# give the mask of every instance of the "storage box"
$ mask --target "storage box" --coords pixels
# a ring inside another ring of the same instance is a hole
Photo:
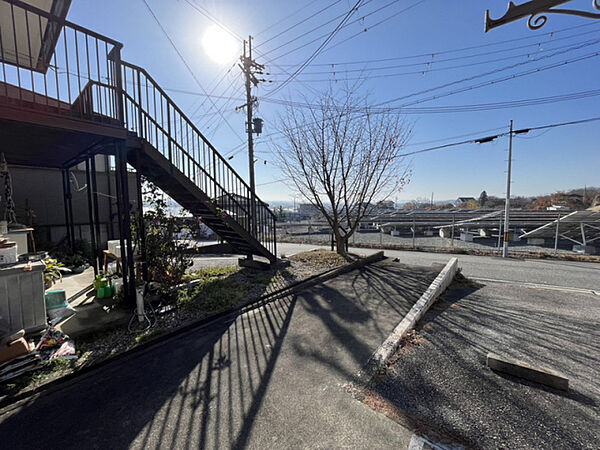
[[[17,262],[17,246],[13,245],[12,247],[0,248],[0,265],[13,264]]]
[[[17,340],[4,346],[0,347],[0,363],[3,363],[24,355],[27,355],[31,350],[30,346],[24,338],[21,338]]]

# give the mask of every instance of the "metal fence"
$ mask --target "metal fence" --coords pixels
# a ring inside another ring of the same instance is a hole
[[[381,216],[366,217],[361,223],[360,228],[349,239],[349,246],[395,249],[465,252],[479,254],[502,254],[504,211],[479,210],[477,211],[447,211],[437,212],[409,211]],[[573,222],[566,223],[562,222],[569,213],[553,211],[515,211],[510,212],[512,218],[509,233],[509,248],[511,253],[550,256],[561,254],[573,254],[584,251],[567,231],[568,227],[573,228]],[[330,226],[324,220],[305,220],[300,222],[278,222],[278,230],[280,241],[306,243],[331,246],[332,234]],[[545,237],[527,238],[527,233],[544,226],[552,228],[552,232]],[[581,228],[593,228],[597,222],[589,218],[581,220]],[[588,245],[587,252],[593,254],[595,249]],[[587,244],[591,243],[588,237]]]

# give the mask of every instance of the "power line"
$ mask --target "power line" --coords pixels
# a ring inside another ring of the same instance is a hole
[[[366,32],[369,31],[399,15],[423,3],[426,0],[420,0],[415,3],[389,16],[370,26],[365,28],[361,31],[342,40],[331,46],[329,50],[343,44],[348,41],[356,37],[361,35]]]
[[[201,14],[213,22],[233,37],[240,41],[244,41],[242,37],[232,30],[211,14],[203,7],[194,2],[192,2],[189,0],[185,0],[185,2]]]
[[[312,54],[307,60],[303,63],[281,84],[277,87],[266,94],[267,97],[280,90],[292,81],[304,68],[308,66],[333,38],[344,24],[345,24],[352,15],[360,6],[363,0],[358,0],[356,3],[343,19],[323,42]]]
[[[336,0],[336,1],[328,5],[307,17],[284,30],[278,33],[260,44],[256,46],[257,49],[263,46],[269,42],[279,37],[311,19],[312,18],[320,14],[334,6],[343,0]],[[341,17],[345,14],[342,14],[320,26],[309,31],[304,34],[308,34],[323,26],[337,18]],[[295,39],[279,46],[274,49],[267,52],[267,54],[295,40]]]
[[[352,112],[365,116],[368,114],[374,114],[390,112],[397,110],[402,113],[406,114],[445,113],[450,113],[481,111],[505,108],[514,108],[519,107],[553,103],[563,101],[600,96],[600,90],[593,90],[566,94],[555,96],[530,99],[525,99],[509,102],[491,103],[475,105],[466,105],[450,107],[428,108],[422,108],[418,109],[412,108],[389,108],[385,109],[371,110],[367,113],[364,109],[358,109]],[[274,132],[263,136],[263,139],[269,138],[279,140],[284,138],[281,132]],[[243,143],[232,149],[233,155],[238,154],[242,149]],[[457,137],[439,140],[436,142],[463,137],[466,136],[455,136]],[[406,144],[410,146],[424,144],[433,142],[424,142],[417,144]],[[306,126],[308,124],[304,124],[297,127],[290,128],[291,130]],[[480,133],[490,132],[495,130],[480,131]],[[305,107],[313,107],[318,105],[305,105]],[[469,136],[476,133],[470,133]]]
[[[498,138],[509,135],[510,131],[494,135],[481,137],[474,139],[465,140],[436,146],[396,155],[392,158],[397,158],[410,156],[464,145],[471,144],[480,144],[490,142]],[[513,131],[514,134],[526,133],[538,130],[543,130],[567,126],[576,125],[598,121],[600,121],[600,117],[594,117],[580,120],[557,123],[521,129]],[[281,179],[275,180],[257,185],[257,187],[278,183],[288,180],[288,178],[283,178]]]
[[[489,142],[500,137],[510,135],[510,131],[491,136],[487,136],[479,138],[432,147],[411,152],[398,155],[394,157],[404,157],[442,149],[468,144]],[[594,117],[585,119],[567,122],[557,123],[534,127],[525,128],[518,130],[514,130],[513,133],[518,134],[523,133],[527,133],[532,131],[549,129],[567,126],[576,125],[598,121],[600,121],[600,117]]]
[[[318,30],[346,16],[346,11],[309,30],[271,49],[268,50],[263,54],[268,55],[292,43],[296,43],[299,37],[305,37]],[[305,47],[328,36],[331,33],[327,32],[315,38],[311,41],[300,46],[291,51],[292,52],[296,51],[297,49]],[[395,2],[399,0],[394,0],[386,5],[384,7],[388,7],[395,3]],[[360,6],[365,6],[374,0],[368,0]],[[284,54],[276,57],[273,59],[278,59],[288,54],[289,53]],[[351,22],[344,25],[344,27],[356,22],[356,20]]]
[[[422,107],[418,108],[402,107],[370,108],[359,108],[355,110],[358,112],[368,111],[373,113],[399,111],[404,114],[424,114],[447,113],[469,112],[511,108],[553,103],[578,99],[594,97],[600,95],[600,89],[598,90],[591,90],[574,92],[552,96],[531,98],[500,102],[459,105],[451,105],[435,107]],[[319,106],[315,104],[297,102],[270,98],[263,101],[278,105],[304,108],[315,108]],[[164,88],[168,91],[200,96],[205,94],[198,93],[193,91],[171,88]],[[241,102],[245,100],[241,97],[213,96],[213,98],[229,100],[233,102]]]
[[[599,55],[600,52],[595,52],[578,57],[565,60],[559,62],[499,78],[445,93],[403,104],[402,106],[408,106],[452,95],[481,87],[499,83],[505,81],[536,73],[588,59]],[[538,58],[514,64],[490,71],[468,77],[448,83],[409,94],[382,102],[374,106],[379,106],[396,102],[402,100],[420,95],[454,85],[506,71],[520,66],[529,64],[577,49],[583,47],[578,47],[565,50]]]
[[[206,91],[195,74],[191,67],[187,62],[162,24],[146,0],[142,0],[143,2],[161,30],[179,57],[194,80],[201,90],[207,95]],[[223,119],[234,134],[238,139],[243,140],[236,131],[231,125],[224,117],[222,114],[220,114],[222,119]],[[218,111],[216,105],[212,99],[208,97],[213,107]]]
[[[442,59],[434,59],[434,53],[428,55],[429,60],[405,64],[398,64],[376,67],[365,67],[358,69],[333,69],[326,71],[318,71],[304,72],[304,75],[317,75],[351,73],[370,71],[376,71],[410,67],[429,66],[447,62],[458,61],[496,54],[509,52],[530,47],[540,47],[544,44],[552,43],[573,38],[591,34],[598,33],[600,30],[587,31],[589,32],[579,33],[574,35],[552,40],[536,42],[535,43],[491,51]],[[552,51],[554,49],[545,49],[534,52],[530,52],[522,54],[509,56],[514,57],[528,56],[542,52]],[[333,67],[337,65],[350,64],[359,64],[358,63],[341,63],[321,64],[329,67]],[[271,72],[270,75],[279,75],[281,74]],[[490,61],[500,61],[497,58]],[[313,64],[313,66],[319,66],[319,64]],[[389,61],[395,58],[390,58]]]
[[[291,13],[283,18],[276,21],[276,22],[269,26],[256,33],[255,32],[255,37],[260,35],[281,24],[291,17],[292,17],[299,13],[303,11],[308,7],[317,2],[321,0],[312,0],[312,1]]]
[[[431,72],[438,72],[458,69],[499,62],[524,57],[531,57],[531,53],[526,53],[527,54],[514,55],[502,58],[498,58],[471,63],[438,68],[430,68],[422,70],[403,72],[397,72],[386,74],[372,75],[366,73],[373,69],[363,69],[362,71],[365,75],[358,77],[346,77],[339,79],[342,81],[350,81],[372,79],[386,78],[411,75],[425,75]],[[580,46],[575,46],[570,45],[539,51],[538,54],[554,51],[560,49],[568,48],[569,50],[583,48]],[[339,81],[336,79],[328,78],[326,79],[305,79],[302,81],[315,82]],[[587,45],[592,45],[600,43],[600,40],[587,41]],[[303,76],[312,75],[304,72]],[[556,52],[553,56],[557,54]]]
[[[424,53],[406,56],[403,56],[391,58],[386,58],[378,60],[370,60],[373,61],[386,61],[391,60],[414,59],[414,58],[448,54],[451,53],[455,53],[472,50],[491,47],[508,43],[536,39],[543,36],[552,36],[564,32],[591,26],[596,26],[600,24],[599,22],[591,22],[586,24],[569,27],[550,32],[543,33],[530,36],[510,39],[489,43],[466,47],[439,51],[431,53]],[[317,65],[328,65],[326,62],[321,64],[314,64]],[[362,63],[366,61],[351,62],[354,63]],[[328,50],[338,45],[338,44],[329,48]]]

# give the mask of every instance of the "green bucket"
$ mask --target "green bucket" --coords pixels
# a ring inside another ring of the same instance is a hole
[[[58,289],[54,290],[46,291],[45,298],[46,310],[52,310],[67,307],[68,303],[66,299],[66,292],[62,289]]]

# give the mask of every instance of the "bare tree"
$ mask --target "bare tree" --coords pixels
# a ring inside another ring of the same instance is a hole
[[[289,107],[279,120],[279,128],[286,138],[282,144],[274,144],[277,163],[291,187],[319,210],[332,228],[338,253],[345,256],[348,239],[356,230],[360,222],[371,210],[374,202],[385,200],[400,190],[408,183],[411,172],[402,155],[402,151],[411,132],[398,113],[369,107],[366,98],[357,96],[351,88],[335,92],[331,88],[314,104],[301,107]]]

